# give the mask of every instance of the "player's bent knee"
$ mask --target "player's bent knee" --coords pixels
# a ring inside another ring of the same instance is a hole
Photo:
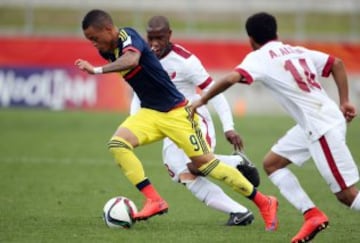
[[[190,157],[192,165],[196,168],[200,168],[202,165],[206,164],[215,159],[215,157],[213,153],[207,153],[199,156],[191,157]]]
[[[268,176],[277,170],[285,167],[291,162],[287,160],[287,159],[276,154],[272,152],[269,152],[265,157],[263,161],[263,168],[265,172],[266,172]]]
[[[130,143],[129,143],[124,139],[120,137],[113,137],[108,143],[108,148],[110,152],[114,154],[115,153],[120,150],[124,150],[123,149],[130,151],[128,150],[133,150],[133,148]]]
[[[203,173],[192,163],[188,163],[187,166],[189,170],[191,173],[192,174],[196,176],[203,176]]]

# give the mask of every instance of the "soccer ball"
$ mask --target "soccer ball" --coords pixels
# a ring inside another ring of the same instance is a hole
[[[135,221],[132,216],[135,213],[137,213],[137,208],[134,202],[130,199],[126,197],[122,196],[117,196],[119,197],[110,198],[112,199],[108,200],[104,206],[103,211],[103,218],[107,226],[111,228],[125,228],[127,229],[132,227],[135,222]]]

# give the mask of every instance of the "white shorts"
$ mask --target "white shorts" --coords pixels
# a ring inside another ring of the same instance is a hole
[[[317,140],[315,141],[310,141],[306,136],[304,131],[297,125],[292,128],[270,149],[275,153],[286,158],[293,163],[299,166],[301,166],[312,157],[317,168],[321,175],[329,186],[332,192],[336,193],[343,190],[359,181],[359,171],[349,150],[346,144],[346,124],[344,123],[334,127]]]
[[[178,148],[176,144],[172,142],[169,138],[165,138],[163,144],[162,157],[163,155],[163,161],[171,177],[175,182],[179,182],[179,175],[184,172],[188,171],[187,163],[191,162],[190,158],[186,155],[182,149]],[[196,110],[200,117],[201,122],[200,126],[205,137],[213,152],[216,144],[215,133],[214,125],[212,119],[208,110],[205,105]]]

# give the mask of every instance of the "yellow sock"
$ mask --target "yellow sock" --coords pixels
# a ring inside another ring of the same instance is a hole
[[[142,164],[135,154],[133,153],[133,149],[132,145],[120,137],[112,137],[108,144],[108,148],[113,155],[117,163],[125,175],[130,181],[135,186],[146,179],[144,170]]]
[[[217,159],[215,159],[201,166],[199,169],[205,176],[210,175],[212,178],[223,181],[230,186],[236,191],[247,197],[250,196],[254,189],[253,185],[236,169],[222,162]]]

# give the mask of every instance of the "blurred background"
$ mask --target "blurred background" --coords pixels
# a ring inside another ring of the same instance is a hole
[[[146,21],[153,15],[166,15],[170,20],[173,31],[173,41],[181,44],[198,56],[211,74],[216,78],[235,67],[250,50],[244,28],[244,24],[248,16],[259,11],[267,11],[278,17],[279,35],[282,40],[327,52],[344,59],[349,75],[351,98],[360,108],[360,0],[305,0],[301,1],[289,0],[285,1],[279,0],[224,0],[220,1],[210,0],[123,0],[119,1],[105,0],[89,0],[85,2],[69,0],[0,0],[0,107],[37,107],[55,110],[71,109],[127,111],[131,94],[126,84],[119,82],[119,75],[107,75],[91,76],[83,74],[72,66],[76,58],[83,58],[100,65],[104,62],[98,56],[97,52],[82,35],[81,21],[85,13],[93,8],[100,8],[110,12],[118,26],[132,26],[145,36]],[[240,86],[226,92],[235,113],[240,116],[249,113],[281,113],[282,111],[263,88],[255,84],[254,87]],[[337,89],[332,79],[322,82],[330,95],[337,99]]]

